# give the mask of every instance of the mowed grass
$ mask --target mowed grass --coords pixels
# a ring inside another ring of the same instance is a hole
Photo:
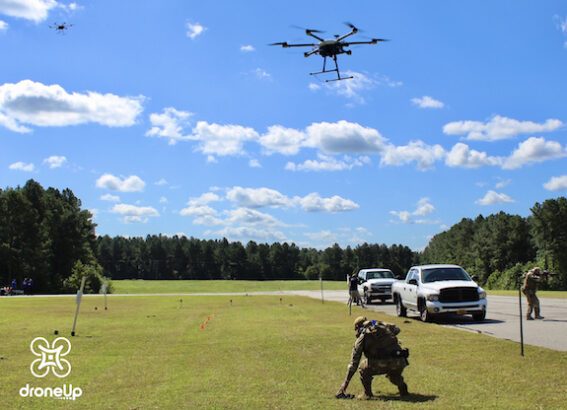
[[[567,298],[567,291],[543,291],[539,290],[541,291],[537,291],[537,296],[540,298],[559,298],[563,299]],[[511,296],[518,296],[518,290],[488,290],[488,295]]]
[[[302,290],[319,290],[321,286],[320,281],[316,280],[289,280],[267,281],[227,280],[118,280],[113,280],[112,284],[115,294],[138,294],[161,293],[211,293],[248,292],[275,291]],[[329,290],[347,290],[347,286],[346,281],[323,281],[323,288]]]
[[[334,400],[334,394],[343,380],[354,339],[352,328],[353,317],[363,312],[357,308],[349,318],[345,305],[294,296],[275,296],[109,297],[109,311],[102,310],[102,297],[83,298],[76,337],[69,337],[75,305],[74,298],[0,298],[0,395],[2,408],[173,409],[333,409],[419,408],[452,409],[458,408],[555,409],[565,408],[567,393],[567,353],[526,346],[526,356],[521,358],[517,343],[416,321],[374,314],[373,318],[394,322],[402,329],[400,340],[411,350],[410,365],[404,373],[412,395],[403,400],[399,399],[396,388],[382,376],[376,377],[373,385],[377,401]],[[29,349],[30,340],[41,335],[52,341],[54,328],[72,341],[72,351],[68,357],[73,367],[72,374],[63,380],[51,376],[36,380],[28,368],[34,358]],[[18,390],[27,383],[33,386],[60,386],[64,383],[82,387],[84,394],[75,402],[44,398],[19,398]],[[363,390],[356,374],[348,391],[359,395]]]

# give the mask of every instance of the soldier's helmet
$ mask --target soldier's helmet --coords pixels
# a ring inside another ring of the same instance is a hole
[[[360,316],[355,319],[353,325],[354,323],[354,330],[357,330],[361,325],[362,327],[363,323],[367,321],[367,318],[363,316]]]
[[[541,273],[541,268],[539,267],[534,267],[532,270],[533,273],[537,275],[540,275]]]

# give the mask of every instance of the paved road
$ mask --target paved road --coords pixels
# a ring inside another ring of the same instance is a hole
[[[487,317],[484,322],[475,322],[468,316],[455,316],[442,319],[437,322],[439,325],[467,330],[484,334],[503,339],[520,342],[518,298],[506,296],[488,296],[488,306]],[[567,299],[540,298],[544,320],[524,321],[524,344],[539,346],[561,351],[567,351]],[[122,296],[209,296],[232,295],[292,295],[303,296],[320,299],[321,295],[320,291],[275,291],[273,292],[224,293],[216,293],[182,294],[178,293],[164,294],[148,294],[108,295],[113,297]],[[346,291],[324,291],[325,300],[346,303],[348,296]],[[368,309],[383,312],[390,315],[395,315],[395,307],[392,303],[371,305]],[[75,295],[51,295],[47,297],[75,297]],[[525,313],[526,306],[525,300],[522,300],[522,307]],[[84,295],[88,297],[97,295]]]
[[[487,317],[484,322],[474,322],[470,316],[453,316],[436,321],[442,326],[459,328],[500,338],[520,342],[520,331],[518,298],[506,296],[488,296],[488,304]],[[545,320],[523,321],[524,329],[524,343],[567,352],[567,299],[539,298]],[[324,291],[325,299],[345,303],[349,297],[344,291]],[[372,304],[368,309],[383,312],[390,315],[396,315],[395,307],[392,303],[382,304]],[[297,291],[293,293],[320,299],[320,292]],[[525,316],[526,303],[523,298],[522,307]],[[413,312],[409,312],[410,318]]]

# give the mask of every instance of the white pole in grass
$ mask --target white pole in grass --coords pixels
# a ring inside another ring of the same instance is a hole
[[[104,309],[107,310],[107,299],[108,285],[107,283],[103,283],[101,287],[101,293],[103,293],[104,297]]]
[[[320,275],[320,279],[321,295],[321,300],[323,304],[324,302],[324,297],[323,284],[323,280],[322,275]]]
[[[86,280],[86,276],[83,276],[81,282],[80,288],[77,293],[76,302],[76,310],[72,329],[71,336],[75,336],[75,330],[81,302],[82,297]]]

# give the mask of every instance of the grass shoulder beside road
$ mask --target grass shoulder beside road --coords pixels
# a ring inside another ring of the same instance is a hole
[[[3,399],[3,408],[132,408],[194,408],[369,409],[378,407],[450,409],[459,408],[564,408],[567,391],[567,353],[526,346],[526,356],[521,358],[517,343],[412,320],[373,314],[373,318],[396,323],[402,329],[400,340],[410,351],[410,366],[403,372],[412,394],[407,400],[399,400],[396,388],[382,376],[374,378],[374,391],[380,401],[338,401],[333,396],[344,377],[353,342],[352,319],[357,315],[371,313],[356,308],[350,318],[343,303],[325,303],[307,298],[276,295],[272,296],[132,297],[116,297],[109,299],[109,311],[102,309],[103,297],[94,297],[83,299],[76,337],[69,337],[75,305],[72,298],[0,298],[2,341],[0,348],[0,395]],[[35,358],[29,351],[30,340],[40,335],[54,341],[54,328],[72,341],[72,350],[67,358],[72,364],[72,374],[64,380],[50,376],[39,380],[30,375],[29,365]],[[45,398],[20,398],[17,391],[27,383],[36,386],[60,386],[64,383],[83,388],[83,396],[74,402]],[[348,391],[359,395],[362,389],[356,374]],[[534,380],[549,380],[551,374],[552,382],[534,384]]]
[[[112,284],[115,294],[140,294],[163,293],[227,293],[271,291],[306,290],[319,290],[321,286],[320,280],[285,280],[263,281],[233,280],[124,280],[113,280]],[[346,281],[323,281],[323,288],[329,290],[347,290],[347,286]]]

